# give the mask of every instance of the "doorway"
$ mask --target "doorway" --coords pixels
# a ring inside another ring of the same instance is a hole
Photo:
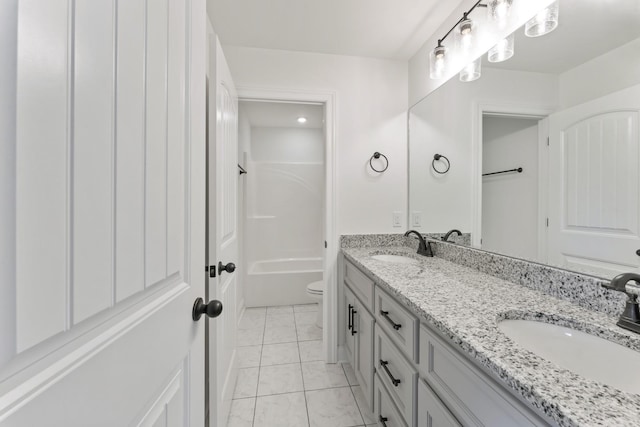
[[[538,232],[541,225],[538,217],[539,189],[539,118],[484,114],[482,128],[482,249],[528,259],[537,259],[539,246]]]
[[[321,109],[322,125],[322,175],[323,184],[321,192],[321,232],[320,239],[317,243],[320,247],[321,276],[317,275],[324,283],[322,321],[323,360],[328,363],[337,363],[337,320],[338,316],[337,283],[337,256],[339,249],[339,240],[336,229],[335,194],[335,132],[334,128],[335,118],[335,92],[298,91],[245,88],[239,87],[238,92],[240,102],[263,103],[281,103],[314,107]],[[246,211],[249,196],[244,178],[241,178],[241,192],[240,211]],[[242,296],[238,296],[242,306],[246,306],[246,287]],[[239,158],[241,167],[246,160],[243,152]],[[254,243],[243,237],[243,241],[248,240],[248,246]],[[247,170],[246,178],[251,174],[251,170]],[[243,257],[248,254],[243,247]],[[277,241],[277,235],[273,239]],[[247,233],[246,228],[243,233]]]

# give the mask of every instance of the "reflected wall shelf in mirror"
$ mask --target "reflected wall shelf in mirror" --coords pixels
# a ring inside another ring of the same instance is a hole
[[[640,176],[635,165],[640,164],[640,74],[634,71],[640,69],[640,3],[636,0],[613,0],[609,2],[586,2],[579,0],[560,0],[560,23],[556,30],[540,38],[527,38],[520,29],[515,34],[515,55],[506,62],[491,63],[483,56],[483,78],[470,83],[461,83],[454,77],[410,109],[409,117],[409,212],[421,212],[421,233],[440,233],[455,227],[472,235],[472,246],[602,277],[610,278],[621,272],[640,271],[640,257],[636,252],[640,246]],[[445,175],[437,175],[424,168],[424,159],[432,157],[435,151],[456,159],[456,166]],[[515,166],[523,171],[482,179],[483,172],[512,170]],[[512,201],[506,210],[499,202],[501,193]]]

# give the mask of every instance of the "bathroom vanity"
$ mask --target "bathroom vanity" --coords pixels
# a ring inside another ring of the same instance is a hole
[[[346,353],[378,424],[382,426],[530,426],[637,425],[640,412],[640,394],[619,390],[575,373],[528,351],[506,336],[498,327],[500,320],[521,319],[557,324],[598,336],[640,352],[640,337],[615,326],[616,319],[609,314],[590,310],[568,301],[504,280],[438,257],[429,258],[416,255],[415,249],[404,246],[365,246],[343,247],[340,263],[343,302],[341,327]]]

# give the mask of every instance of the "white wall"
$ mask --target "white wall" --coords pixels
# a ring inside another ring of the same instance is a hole
[[[554,110],[557,100],[557,77],[552,75],[493,69],[484,69],[482,78],[472,83],[462,83],[454,78],[412,109],[410,115],[410,210],[422,212],[422,227],[415,227],[423,232],[443,232],[456,227],[466,233],[472,230],[473,199],[472,178],[474,155],[472,151],[473,125],[479,104],[493,104],[505,107]],[[430,166],[435,152],[447,156],[451,163],[451,170],[445,175],[434,174]]]
[[[269,127],[253,127],[251,130],[251,160],[263,162],[284,162],[288,163],[299,162],[311,162],[322,163],[324,160],[324,134],[322,129],[289,128]]]
[[[538,255],[538,120],[509,117],[497,117],[485,116],[483,120],[483,174],[522,167],[523,172],[487,176],[482,179],[482,249],[534,260]]]
[[[225,54],[236,83],[240,87],[329,91],[335,91],[337,98],[336,114],[337,204],[338,217],[336,227],[338,234],[399,232],[407,229],[404,220],[401,228],[392,228],[392,211],[405,212],[407,200],[406,187],[406,121],[408,73],[407,62],[356,57],[224,46]],[[389,170],[382,174],[371,173],[367,163],[375,150],[384,153],[390,160]]]
[[[561,109],[570,107],[640,83],[640,37],[607,53],[591,60],[560,75],[559,80],[559,101]]]
[[[321,129],[302,129],[251,127],[251,160],[248,165],[249,173],[247,177],[246,227],[247,235],[244,242],[247,257],[246,261],[248,269],[256,261],[295,258],[321,258],[323,254],[323,233],[324,217],[322,208],[324,196],[324,137]]]

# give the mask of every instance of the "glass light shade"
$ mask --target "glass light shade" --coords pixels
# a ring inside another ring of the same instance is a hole
[[[437,46],[430,54],[430,79],[441,79],[444,77],[446,54],[446,48],[443,46]]]
[[[497,23],[498,27],[502,28],[506,25],[508,17],[511,11],[513,0],[490,0],[487,5],[488,17],[490,21]]]
[[[481,75],[481,70],[482,56],[467,65],[460,71],[459,76],[459,80],[462,82],[470,82],[478,79]]]
[[[558,25],[559,9],[559,4],[557,0],[547,8],[541,11],[533,18],[525,24],[525,35],[529,37],[538,37],[547,34],[555,29]]]
[[[488,61],[494,63],[506,61],[514,55],[514,34],[512,34],[498,42],[495,46],[488,51]]]
[[[475,34],[475,25],[473,21],[468,19],[466,19],[461,22],[457,25],[455,32],[455,40],[456,46],[458,51],[465,52],[470,51],[473,45]]]

